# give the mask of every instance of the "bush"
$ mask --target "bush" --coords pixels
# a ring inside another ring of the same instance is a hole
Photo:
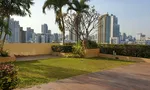
[[[72,52],[72,46],[66,45],[53,45],[52,47],[52,51],[55,52],[59,52],[68,53]]]
[[[80,57],[84,57],[84,52],[83,48],[80,43],[73,46],[73,54],[75,54],[75,55]]]
[[[72,46],[76,44],[74,43],[64,43],[64,45],[68,46]]]
[[[129,56],[136,57],[150,58],[150,46],[146,45],[113,45],[107,44],[105,45],[99,45],[100,51],[101,53],[108,54],[113,54],[113,51],[115,51],[117,55]]]
[[[87,48],[90,49],[98,48],[98,44],[94,41],[88,40],[87,43]]]
[[[2,57],[8,57],[9,55],[8,51],[1,51],[0,54]]]
[[[11,64],[0,64],[0,90],[2,89],[3,90],[11,90],[17,87],[19,81],[17,75],[17,70],[15,66]]]

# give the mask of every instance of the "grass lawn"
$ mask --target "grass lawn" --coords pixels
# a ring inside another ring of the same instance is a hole
[[[29,87],[34,85],[38,85],[43,83],[47,83],[52,81],[56,81],[57,80],[66,78],[83,74],[92,73],[90,72],[95,72],[112,68],[118,67],[124,65],[132,64],[134,62],[130,62],[110,60],[94,58],[90,59],[72,58],[52,58],[54,59],[40,60],[36,61],[20,62],[15,62],[15,65],[17,65],[19,69],[19,73],[20,83],[19,88]]]

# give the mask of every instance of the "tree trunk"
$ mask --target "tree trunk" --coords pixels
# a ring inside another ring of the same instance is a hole
[[[76,31],[77,39],[77,43],[79,43],[79,39],[78,41],[79,37],[79,29],[78,31],[79,27],[78,28],[79,24],[79,18],[78,20],[79,16],[80,15],[77,15],[76,20]]]
[[[3,51],[3,49],[5,42],[7,34],[7,33],[5,32],[9,30],[9,22],[10,16],[8,16],[7,19],[7,23],[8,27],[6,29],[5,27],[5,31],[4,29],[5,33],[4,37],[2,41],[1,49],[0,50]]]
[[[86,39],[89,40],[89,34],[87,29],[86,32]]]
[[[3,49],[5,41],[7,35],[6,32],[2,41],[1,50],[0,51],[3,51]]]
[[[3,29],[3,27],[0,27],[1,31],[0,32],[1,33],[0,36],[0,41],[2,39]]]
[[[62,21],[62,25],[63,31],[62,29],[63,35],[63,46],[65,42],[65,28],[64,19],[63,15],[61,15]],[[61,12],[62,14],[62,9]]]
[[[65,32],[61,33],[63,34],[63,41],[62,39],[63,42],[63,46],[65,43]]]

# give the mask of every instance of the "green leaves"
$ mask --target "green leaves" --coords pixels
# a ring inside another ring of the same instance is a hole
[[[15,88],[16,88],[17,84],[18,86],[19,80],[17,76],[19,74],[17,73],[17,69],[14,65],[10,64],[0,64],[0,89],[5,90],[11,90]]]
[[[28,13],[30,17],[31,13],[29,9],[30,9],[31,5],[35,4],[34,3],[33,0],[0,0],[0,14],[3,16],[7,17],[11,15],[26,16]]]

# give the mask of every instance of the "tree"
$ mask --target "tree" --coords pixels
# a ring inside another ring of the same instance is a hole
[[[95,33],[96,30],[98,30],[98,22],[100,14],[95,10],[94,6],[88,9],[89,14],[83,14],[81,18],[81,28],[82,32],[81,33],[84,39],[85,38],[87,40],[89,40],[89,36],[92,32],[92,34]]]
[[[88,14],[84,13],[82,15],[80,23],[79,22],[80,26],[79,24],[81,30],[80,31],[80,32],[76,30],[75,22],[76,16],[76,14],[71,12],[65,17],[65,22],[66,30],[67,30],[73,34],[77,35],[75,34],[78,32],[79,32],[78,35],[83,42],[83,40],[85,41],[84,44],[84,45],[86,45],[85,42],[86,43],[88,39],[89,41],[89,36],[94,33],[95,33],[96,30],[98,30],[98,21],[100,14],[95,10],[94,6],[92,7],[87,10],[88,12]]]
[[[46,0],[43,6],[43,13],[45,13],[45,9],[47,8],[50,9],[54,9],[55,15],[56,13],[56,19],[55,20],[58,25],[60,30],[63,34],[63,43],[64,45],[65,35],[65,31],[64,18],[63,19],[64,15],[62,11],[62,8],[67,5],[68,5],[69,1],[70,0]]]
[[[4,35],[4,36],[2,40],[1,47],[0,46],[2,52],[5,41],[7,35],[10,35],[9,24],[9,20],[12,15],[24,16],[28,15],[31,16],[31,13],[29,9],[30,9],[31,5],[35,4],[34,3],[33,0],[0,0],[0,11],[1,21],[4,22],[6,21],[4,20],[7,20],[7,24],[4,25],[4,24],[5,23],[1,24],[1,33],[0,37],[3,33]]]
[[[79,35],[80,29],[80,25],[82,14],[83,13],[89,14],[88,13],[87,9],[90,8],[88,7],[90,6],[85,3],[91,0],[79,0],[81,1],[77,0],[72,0],[72,1],[69,5],[68,12],[70,10],[74,10],[76,12],[76,16],[74,20],[75,20],[75,25],[77,38],[77,44],[79,40],[78,39],[80,38]]]

